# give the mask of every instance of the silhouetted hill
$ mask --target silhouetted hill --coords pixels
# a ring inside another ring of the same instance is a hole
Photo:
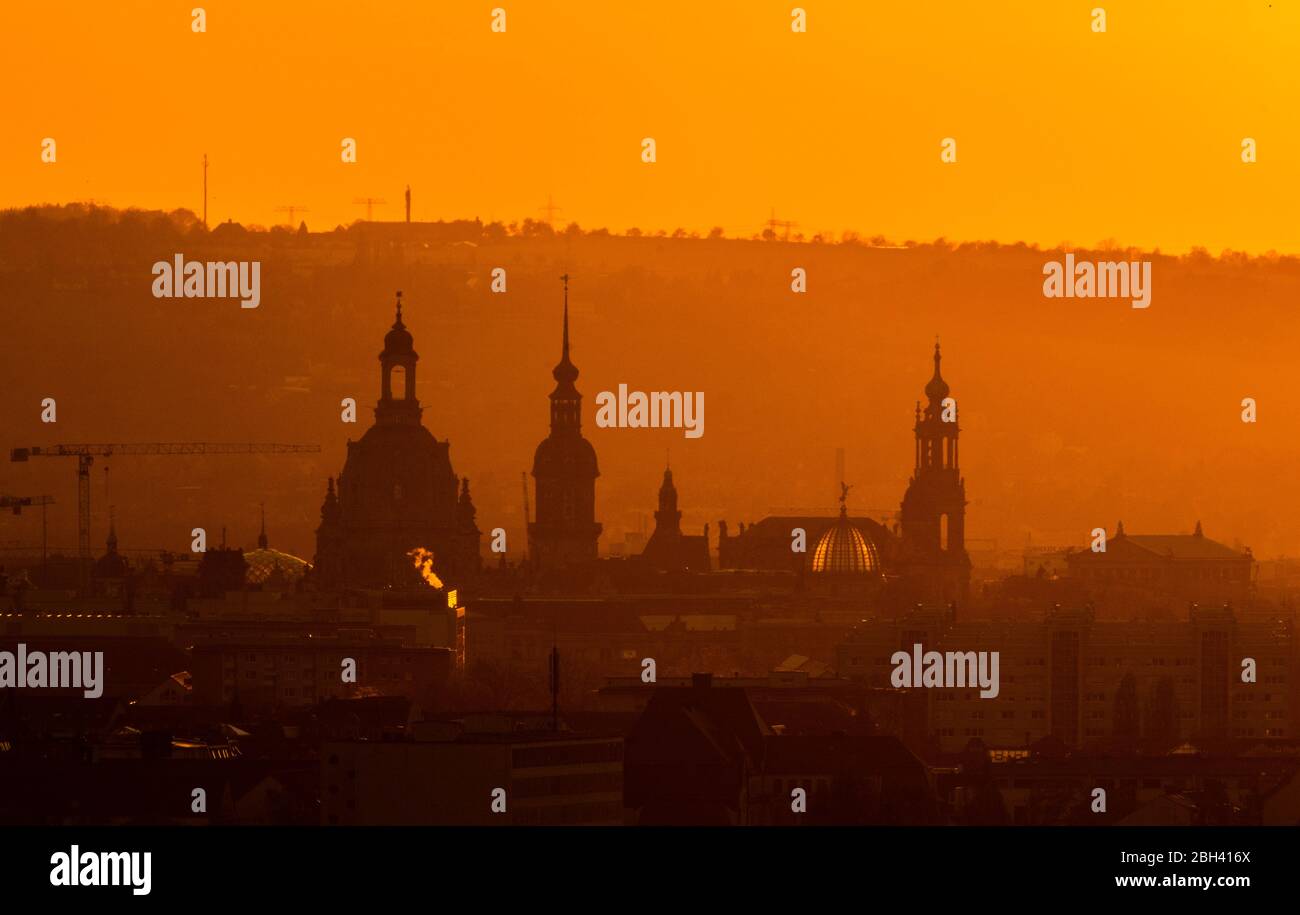
[[[650,518],[669,449],[688,533],[719,519],[755,521],[773,508],[834,509],[834,449],[845,447],[854,509],[896,509],[911,469],[913,406],[930,374],[934,335],[943,339],[944,372],[962,411],[962,464],[968,491],[967,537],[1017,549],[1026,541],[1083,544],[1089,530],[1123,518],[1130,531],[1189,531],[1199,517],[1209,537],[1252,544],[1259,555],[1292,549],[1300,526],[1289,517],[1300,493],[1290,468],[1300,437],[1292,368],[1300,262],[1293,258],[1155,254],[1152,305],[1144,311],[1117,300],[1043,298],[1042,265],[1059,253],[1022,245],[866,244],[630,236],[462,221],[430,224],[361,223],[323,233],[202,226],[188,210],[165,214],[74,205],[0,213],[0,291],[5,313],[0,419],[4,447],[81,441],[319,441],[323,454],[300,457],[127,457],[111,461],[111,491],[123,547],[187,548],[191,527],[228,528],[230,542],[252,547],[265,500],[272,545],[310,558],[325,480],[342,466],[345,440],[363,434],[378,392],[378,353],[393,316],[393,291],[404,290],[405,316],[420,356],[417,390],[430,431],[451,441],[454,470],[471,478],[481,529],[504,526],[517,550],[523,531],[519,475],[548,427],[547,400],[560,342],[560,273],[571,273],[573,354],[584,399],[584,426],[600,457],[597,508],[608,545]],[[594,396],[623,382],[635,390],[704,391],[705,436],[687,441],[680,430],[596,429]],[[154,299],[151,266],[180,253],[193,260],[259,260],[261,307],[245,310],[234,299]],[[52,493],[51,543],[75,544],[75,466],[56,460],[0,465],[0,493]],[[40,540],[39,517],[0,518],[0,545]],[[94,476],[94,548],[101,551],[108,518],[101,461]],[[351,395],[362,408],[357,426],[340,423],[340,400]],[[39,421],[43,397],[58,399],[58,425]],[[1241,423],[1240,400],[1258,399],[1260,422]],[[507,269],[508,292],[490,292],[492,268]],[[809,274],[806,295],[789,290],[795,266]],[[1127,254],[1075,252],[1079,258],[1119,259]]]

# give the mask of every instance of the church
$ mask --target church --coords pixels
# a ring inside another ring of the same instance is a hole
[[[933,355],[933,375],[925,387],[926,406],[917,401],[914,426],[914,468],[894,526],[868,518],[850,516],[847,505],[848,486],[843,486],[839,518],[782,516],[766,518],[731,535],[725,521],[720,522],[718,554],[720,568],[793,571],[815,590],[864,593],[888,589],[900,603],[963,603],[968,599],[971,563],[964,544],[965,485],[959,469],[958,439],[960,431],[948,383],[942,378],[940,346],[936,342]],[[792,531],[803,529],[807,548],[803,553],[792,550]]]
[[[579,372],[570,357],[568,274],[562,276],[564,301],[561,357],[551,374],[557,384],[550,395],[550,433],[535,449],[532,472],[536,495],[536,517],[528,523],[529,558],[534,573],[551,578],[566,570],[571,572],[595,562],[602,525],[595,520],[595,483],[599,473],[595,449],[581,433],[582,397],[575,385]]]
[[[415,394],[418,357],[412,335],[402,320],[402,299],[398,292],[395,321],[386,335],[380,356],[380,396],[374,411],[374,423],[358,441],[348,440],[346,461],[337,479],[329,478],[317,530],[314,573],[318,586],[329,588],[396,588],[416,586],[421,580],[409,553],[419,547],[433,552],[433,570],[448,582],[462,582],[479,572],[479,534],[467,479],[459,479],[452,469],[449,441],[437,439],[422,423],[423,409]]]
[[[666,467],[659,494],[658,509],[655,513],[655,528],[639,558],[644,565],[657,571],[670,572],[707,572],[710,568],[708,525],[704,525],[703,533],[699,535],[688,535],[683,533],[681,527],[681,512],[678,508],[678,495],[671,469]]]

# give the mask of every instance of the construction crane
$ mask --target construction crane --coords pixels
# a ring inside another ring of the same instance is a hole
[[[121,443],[115,444],[63,444],[12,449],[11,462],[25,462],[32,457],[76,457],[78,462],[78,542],[83,590],[88,590],[90,562],[90,469],[96,457],[108,458],[117,455],[187,455],[319,453],[320,445],[257,443]]]
[[[521,472],[521,477],[523,497],[524,531],[525,529],[523,558],[526,563],[528,556],[528,552],[527,548],[528,540],[527,530],[530,522],[530,510],[527,472]]]
[[[377,204],[381,205],[386,204],[386,200],[380,198],[366,197],[360,197],[354,199],[353,203],[359,205],[365,205],[367,208],[367,222],[373,221],[373,206]]]
[[[294,217],[296,213],[304,212],[308,212],[309,208],[302,205],[290,204],[275,207],[276,212],[288,212],[288,223],[292,228],[296,228]]]

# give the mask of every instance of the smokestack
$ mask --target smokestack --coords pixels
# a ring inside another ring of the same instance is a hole
[[[552,702],[552,714],[553,718],[552,725],[553,732],[558,733],[558,701],[560,672],[558,646],[553,646],[550,658],[550,687]]]

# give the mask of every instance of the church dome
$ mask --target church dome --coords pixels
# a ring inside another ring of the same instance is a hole
[[[402,294],[399,290],[397,294],[396,317],[394,323],[384,339],[384,354],[390,355],[401,355],[413,353],[413,337],[402,321]]]
[[[352,522],[386,524],[452,524],[457,498],[457,486],[449,454],[449,443],[438,440],[422,425],[375,424],[359,440],[348,444],[348,453],[339,480],[340,498],[347,516]]]
[[[880,561],[875,543],[848,519],[846,512],[842,511],[839,520],[820,537],[812,556],[812,571],[816,573],[865,575],[880,573]]]
[[[384,351],[389,354],[409,353],[413,351],[413,337],[402,322],[399,314],[397,321],[386,335],[384,339]]]
[[[533,476],[564,476],[595,477],[599,475],[596,452],[590,442],[579,434],[555,434],[547,437],[540,442],[535,452],[533,467]]]
[[[262,584],[273,578],[277,578],[287,584],[295,582],[303,577],[311,566],[308,562],[298,557],[271,548],[260,548],[243,554],[247,567],[245,581],[249,584]]]

